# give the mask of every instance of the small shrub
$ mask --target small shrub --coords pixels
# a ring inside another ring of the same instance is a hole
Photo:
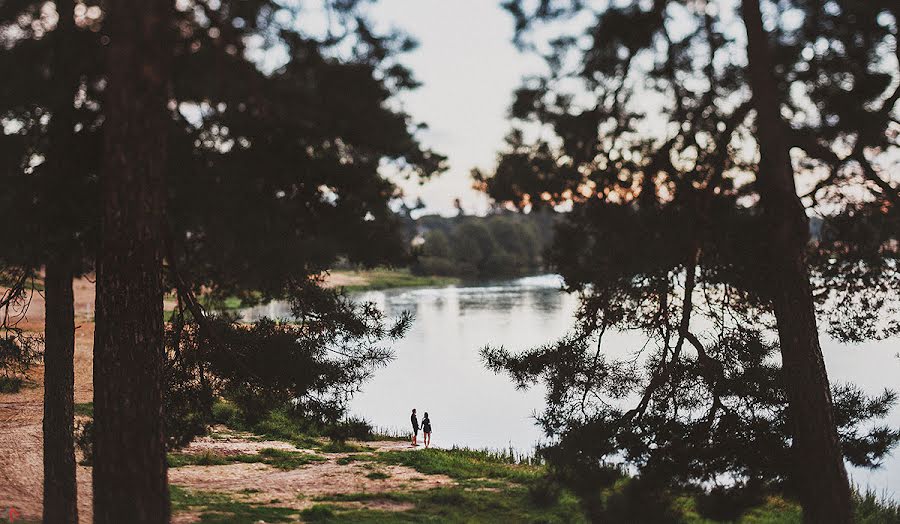
[[[432,490],[427,497],[429,502],[433,504],[456,506],[460,506],[466,503],[466,497],[464,492],[460,489],[453,489],[441,490]]]
[[[335,516],[334,510],[329,506],[320,504],[312,507],[301,512],[301,517],[308,522],[317,522],[326,521],[334,518]]]
[[[639,477],[635,477],[619,483],[616,489],[611,492],[607,498],[602,517],[604,522],[637,524],[641,523],[666,524],[679,522],[679,517],[673,508],[672,500],[668,494],[657,485]]]
[[[0,329],[0,393],[16,393],[21,389],[31,368],[41,360],[43,355],[39,348],[43,342],[40,337],[28,334],[20,329],[3,325]]]
[[[92,465],[93,455],[93,420],[77,423],[75,434],[75,445],[78,450],[80,450],[83,456],[81,463],[83,465],[88,466]]]
[[[210,415],[214,398],[211,388],[200,378],[199,373],[195,367],[178,359],[171,358],[167,363],[165,373],[166,386],[164,397],[164,427],[167,450],[175,449],[185,446],[197,436],[206,434],[210,421]]]
[[[370,441],[374,439],[373,429],[370,423],[364,419],[356,417],[351,417],[329,426],[325,432],[325,436],[336,441],[344,441],[351,439],[366,441]]]
[[[697,494],[695,498],[697,511],[701,516],[718,521],[735,521],[749,508],[760,505],[764,502],[764,492],[759,488],[754,486],[738,485],[731,487],[716,486],[707,492]]]
[[[244,429],[244,422],[242,414],[239,408],[234,403],[220,399],[213,403],[211,413],[211,418],[214,423],[224,425],[229,428],[239,430]]]
[[[391,475],[385,472],[381,471],[375,471],[366,475],[366,478],[373,480],[383,480],[391,477]]]
[[[23,379],[19,377],[14,377],[0,376],[0,393],[15,393],[19,392],[21,388],[23,383]]]
[[[900,503],[895,502],[884,496],[880,497],[871,490],[868,490],[864,493],[856,492],[854,496],[854,506],[855,522],[862,524],[900,524]]]
[[[562,493],[562,488],[558,482],[548,477],[542,477],[528,486],[528,497],[536,507],[547,508],[557,504]]]
[[[319,434],[315,421],[305,420],[301,417],[292,413],[289,408],[281,408],[272,410],[259,417],[260,420],[250,427],[253,432],[273,439],[289,441],[299,446],[306,447],[314,447],[319,443],[311,436]]]

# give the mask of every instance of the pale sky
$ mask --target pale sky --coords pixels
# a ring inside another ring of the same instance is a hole
[[[419,89],[403,94],[400,99],[406,110],[417,120],[427,123],[431,127],[420,136],[425,144],[448,157],[450,170],[422,187],[415,183],[401,183],[410,198],[421,196],[431,212],[453,213],[453,199],[460,197],[467,212],[479,212],[485,210],[487,199],[471,187],[470,170],[475,167],[491,170],[509,127],[506,117],[513,93],[523,75],[538,71],[541,65],[539,58],[519,53],[512,44],[513,20],[500,6],[499,0],[380,0],[369,9],[372,19],[393,25],[413,35],[420,44],[419,48],[401,59],[423,84]]]

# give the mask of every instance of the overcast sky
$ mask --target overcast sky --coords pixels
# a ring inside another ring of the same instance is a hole
[[[420,47],[402,60],[423,84],[419,89],[402,95],[401,100],[405,108],[415,119],[427,123],[431,128],[421,135],[426,145],[449,157],[450,170],[437,179],[422,185],[405,183],[401,184],[411,198],[421,196],[431,211],[449,213],[453,211],[453,200],[459,196],[468,212],[482,212],[487,202],[484,196],[471,189],[470,170],[475,167],[491,169],[509,127],[506,116],[515,89],[523,75],[537,71],[540,65],[535,57],[519,53],[512,44],[513,21],[496,0],[381,0],[370,9],[372,18],[394,25],[412,34],[420,43]]]

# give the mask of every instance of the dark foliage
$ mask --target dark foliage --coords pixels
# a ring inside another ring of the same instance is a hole
[[[15,392],[27,380],[30,369],[42,359],[42,338],[34,333],[29,333],[18,327],[30,303],[31,294],[36,285],[33,273],[19,269],[0,273],[0,284],[2,291],[0,295],[0,388],[4,393]]]
[[[212,417],[212,399],[222,396],[235,404],[237,414],[224,416],[243,426],[255,427],[270,410],[290,405],[292,415],[314,425],[333,427],[344,417],[347,402],[378,366],[386,365],[393,356],[385,345],[402,336],[412,320],[407,314],[389,323],[373,303],[357,304],[338,292],[312,285],[291,292],[294,320],[263,319],[251,324],[241,324],[226,316],[207,317],[198,324],[190,315],[177,314],[167,331],[171,370],[175,381],[169,385],[169,406],[191,397],[180,420],[172,425],[182,431],[203,430]],[[358,424],[348,424],[345,429],[353,437],[358,431]],[[197,420],[197,426],[190,425],[191,420]],[[170,439],[177,436],[170,431]]]

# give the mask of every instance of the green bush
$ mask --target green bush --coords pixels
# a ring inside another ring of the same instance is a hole
[[[218,399],[212,404],[211,418],[214,423],[224,425],[232,429],[241,430],[245,429],[245,422],[241,410],[233,403],[223,399]]]
[[[372,427],[370,423],[364,419],[356,417],[351,417],[326,427],[324,434],[330,439],[341,442],[351,439],[367,441],[374,440],[374,436]]]
[[[18,328],[2,325],[0,329],[0,393],[15,393],[19,391],[26,380],[30,369],[42,359],[43,355],[39,349],[43,341],[40,337],[29,334]]]
[[[634,477],[620,482],[616,489],[609,493],[599,518],[604,522],[628,524],[674,524],[680,521],[680,517],[673,507],[673,500],[665,490],[661,489],[658,484],[649,482],[639,477]]]
[[[557,504],[563,491],[562,486],[552,478],[544,476],[538,479],[528,486],[528,493],[529,499],[536,507],[547,508]]]
[[[23,383],[23,379],[19,377],[14,377],[0,376],[0,393],[15,393],[19,392]]]
[[[335,513],[331,507],[327,505],[318,504],[301,512],[301,517],[308,522],[319,522],[331,520],[335,517]]]
[[[757,486],[737,485],[736,486],[726,487],[717,486],[707,491],[699,493],[695,496],[697,512],[702,516],[717,521],[735,521],[749,508],[760,505],[764,502],[765,495],[761,487]]]

